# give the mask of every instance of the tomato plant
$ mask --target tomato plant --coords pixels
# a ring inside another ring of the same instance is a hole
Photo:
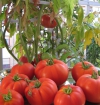
[[[26,79],[29,80],[28,76],[27,76],[23,74],[11,74],[10,72],[10,74],[3,78],[3,79],[1,83],[1,88],[5,89],[9,89],[14,90],[18,92],[23,96],[24,96],[24,91],[27,86],[28,86],[28,82],[27,84]]]
[[[71,74],[72,72],[72,76],[75,81],[77,81],[79,77],[85,74],[92,74],[95,70],[97,73],[97,70],[94,65],[87,61],[82,61],[84,62],[79,62],[73,66],[75,67],[72,68]]]
[[[86,102],[85,96],[82,90],[79,86],[69,85],[64,85],[66,86],[62,86],[57,93],[54,99],[54,105],[85,105],[85,100]]]
[[[58,86],[62,84],[67,80],[68,76],[68,67],[65,63],[60,60],[55,59],[49,60],[45,59],[47,60],[41,60],[37,65],[35,69],[35,74],[37,78],[46,77],[52,79],[54,82],[55,80],[55,82]]]
[[[100,103],[100,76],[98,76],[98,75],[95,71],[92,75],[90,74],[86,74],[80,77],[76,83],[76,85],[81,87],[85,95],[87,101],[94,103]]]
[[[48,14],[44,14],[43,16],[42,14],[41,21],[41,25],[47,28],[53,28],[57,26],[57,23],[55,19],[51,20],[50,15]]]
[[[15,91],[13,90],[3,89],[1,90],[0,91],[0,105],[24,105],[24,100],[22,96],[22,95]]]
[[[34,70],[35,70],[34,66],[30,63],[21,63],[23,64],[18,64],[14,65],[11,69],[11,73],[12,73],[16,74],[14,73],[24,74],[28,76],[30,80],[31,79],[34,77]]]
[[[26,97],[31,105],[48,105],[52,104],[55,96],[58,90],[56,83],[52,80],[48,78],[41,78],[38,80],[34,80],[30,82],[28,87],[25,89],[25,93]]]

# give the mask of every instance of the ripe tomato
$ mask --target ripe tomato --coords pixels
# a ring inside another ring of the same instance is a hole
[[[72,76],[75,81],[77,81],[79,77],[85,74],[92,74],[95,70],[97,73],[97,70],[94,65],[87,61],[82,62],[84,63],[80,62],[77,63],[77,65],[76,63],[72,69],[71,74],[72,72]]]
[[[42,16],[41,19],[41,25],[47,28],[53,28],[57,26],[57,23],[55,19],[54,18],[51,22],[51,19],[49,15],[47,14],[46,14]]]
[[[48,78],[52,79],[54,82],[55,80],[55,82],[58,86],[62,84],[67,80],[68,76],[68,66],[63,62],[60,60],[54,59],[52,60],[41,60],[37,65],[35,69],[35,74],[37,78],[45,77]]]
[[[38,80],[33,80],[33,81],[29,83],[29,85],[25,90],[25,95],[27,99],[31,105],[48,105],[52,104],[55,96],[58,90],[57,87],[56,83],[52,80],[48,78],[41,78]]]
[[[3,89],[1,90],[0,91],[0,105],[24,105],[24,100],[22,96],[20,96],[22,95],[17,92],[13,90]]]
[[[54,105],[85,105],[85,100],[86,102],[85,96],[81,88],[77,86],[73,85],[64,85],[66,86],[62,86],[57,93],[54,99]]]
[[[24,63],[28,63],[28,60],[26,56],[21,56],[19,59],[19,61]]]
[[[29,79],[26,75],[22,74],[11,74],[10,72],[10,74],[3,78],[2,82],[1,83],[1,88],[4,89],[10,89],[14,90],[18,92],[22,95],[24,96],[25,95],[24,92],[25,88],[29,85],[28,84],[26,81],[26,79],[30,80]]]
[[[11,69],[11,73],[12,73],[16,74],[14,73],[24,74],[28,76],[30,80],[31,79],[34,77],[34,70],[35,70],[34,66],[30,63],[24,63],[22,64],[18,64],[14,65]]]
[[[97,76],[97,73],[94,72],[92,75],[88,74],[86,74],[80,77],[76,83],[76,85],[81,87],[86,97],[86,100],[93,103],[100,103],[100,76]]]

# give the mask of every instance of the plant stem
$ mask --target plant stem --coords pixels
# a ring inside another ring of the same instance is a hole
[[[56,18],[56,20],[58,24],[59,30],[60,28],[61,36],[61,41],[63,44],[63,32],[58,20]]]
[[[27,58],[29,62],[31,62],[29,58],[29,54],[27,48],[27,46],[24,41],[21,33],[21,14],[23,13],[20,13],[19,20],[19,34],[23,48],[25,52]],[[21,11],[20,10],[20,12],[21,12]]]
[[[39,12],[37,24],[36,28],[35,39],[35,54],[36,62],[38,62],[38,37],[40,34],[40,27],[41,21],[41,17],[44,7],[44,5],[41,6],[43,7],[41,7]]]
[[[10,21],[12,16],[14,15],[12,14],[10,18],[9,16],[9,20],[4,30],[3,34],[3,38],[5,46],[10,55],[18,62],[18,60],[12,52],[12,50],[10,50],[5,38],[6,31],[9,26]]]

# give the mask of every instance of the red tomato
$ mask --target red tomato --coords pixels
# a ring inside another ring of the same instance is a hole
[[[85,74],[92,74],[95,70],[97,73],[97,70],[94,65],[89,62],[85,61],[82,63],[83,62],[78,62],[77,65],[76,63],[72,69],[72,73],[71,71],[73,79],[76,81],[77,81],[79,77]]]
[[[47,14],[46,14],[42,16],[41,19],[41,25],[47,28],[53,28],[57,26],[57,23],[55,19],[54,18],[51,22],[50,16]]]
[[[21,56],[19,59],[19,61],[24,63],[28,63],[28,60],[26,56]]]
[[[24,92],[25,88],[28,86],[28,82],[27,84],[26,79],[30,80],[29,79],[26,75],[22,74],[11,74],[10,72],[10,74],[3,78],[2,82],[1,83],[1,88],[4,89],[12,89],[18,92],[22,95],[24,96]]]
[[[86,100],[90,102],[96,103],[100,103],[100,76],[96,76],[98,75],[94,73],[92,75],[88,74],[86,74],[80,77],[76,83],[76,85],[81,87],[86,97]]]
[[[13,90],[2,89],[1,91],[0,89],[0,105],[24,105],[24,100],[22,96],[20,96],[22,95],[17,92]]]
[[[55,82],[58,86],[62,84],[67,80],[68,76],[68,66],[63,62],[60,60],[54,59],[52,60],[41,60],[37,65],[35,69],[35,74],[37,78],[45,77],[48,78],[52,79],[54,82],[55,80]]]
[[[57,87],[56,83],[52,80],[48,78],[40,78],[39,80],[35,80],[31,82],[30,82],[29,86],[25,89],[25,95],[27,99],[31,105],[48,105],[52,104],[55,96],[58,90]]]
[[[34,66],[30,63],[24,63],[22,64],[17,64],[12,67],[11,72],[12,73],[16,74],[14,73],[24,74],[28,76],[30,80],[31,79],[34,77],[34,70],[35,70]]]
[[[57,93],[54,99],[54,105],[85,105],[85,100],[86,102],[85,96],[81,88],[77,86],[73,85],[65,85],[64,87],[63,85]]]

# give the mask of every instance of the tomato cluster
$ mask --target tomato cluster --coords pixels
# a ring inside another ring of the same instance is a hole
[[[90,105],[85,102],[87,101],[93,103],[100,103],[100,78],[94,65],[89,62],[85,61],[75,64],[71,71],[72,75],[72,77],[75,81],[77,83],[73,84],[63,84],[68,80],[69,72],[68,65],[66,65],[63,61],[56,59],[46,59],[42,60],[42,58],[37,64],[35,67],[30,63],[28,61],[26,62],[20,63],[15,65],[11,68],[11,72],[5,77],[3,79],[1,82],[0,89],[0,105],[46,105]]]

